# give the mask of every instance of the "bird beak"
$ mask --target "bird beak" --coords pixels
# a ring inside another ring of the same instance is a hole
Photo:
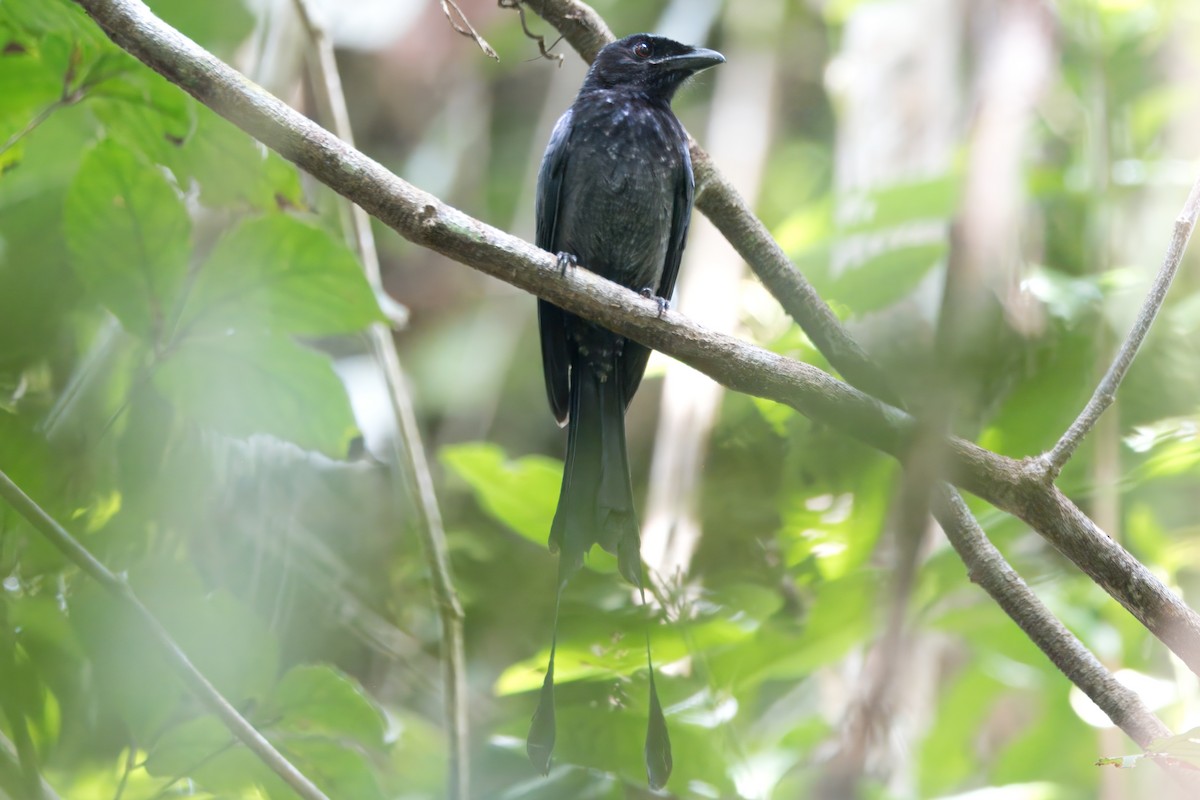
[[[724,56],[718,52],[710,49],[700,48],[694,48],[690,52],[666,57],[657,62],[662,68],[673,71],[685,71],[694,73],[717,65],[726,62]]]

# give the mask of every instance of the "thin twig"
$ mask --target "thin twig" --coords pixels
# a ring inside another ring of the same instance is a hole
[[[448,750],[448,798],[459,800],[468,797],[470,772],[465,653],[463,638],[464,613],[453,584],[445,533],[434,486],[408,386],[391,332],[383,323],[375,323],[368,333],[374,359],[383,374],[400,437],[392,439],[394,465],[391,471],[400,483],[399,491],[412,497],[420,518],[418,528],[425,553],[442,628],[441,654],[445,697],[444,708]],[[353,132],[332,45],[314,16],[307,0],[295,0],[296,9],[315,46],[316,57],[310,61],[320,117],[331,123],[333,132],[352,146]],[[377,250],[368,215],[358,206],[345,200],[350,209],[352,241],[370,285],[378,295],[384,293]]]
[[[1102,414],[1113,402],[1117,391],[1165,300],[1200,214],[1200,179],[1196,180],[1191,189],[1181,212],[1174,222],[1173,231],[1162,265],[1131,329],[1114,360],[1085,407],[1049,453],[1043,455],[1042,459],[1048,480],[1054,480]]]
[[[564,56],[559,53],[553,53],[549,51],[562,39],[557,40],[548,47],[545,42],[545,37],[534,33],[529,29],[524,9],[522,5],[522,0],[498,0],[499,8],[517,10],[519,17],[520,23],[525,36],[536,42],[541,58],[557,61],[560,68],[564,60]]]
[[[57,110],[68,105],[61,100],[56,100],[45,107],[36,115],[21,129],[11,135],[0,147],[0,155],[2,155],[17,144],[21,139],[31,133],[48,119]]]
[[[163,800],[171,795],[175,786],[186,779],[197,771],[203,768],[234,748],[237,743],[231,740],[225,743],[215,750],[209,752],[185,766],[183,770],[175,775],[163,784],[157,790],[148,800]]]
[[[108,592],[131,610],[159,649],[167,664],[188,689],[252,752],[304,800],[330,800],[321,790],[292,764],[225,699],[194,665],[155,616],[137,597],[127,582],[113,573],[52,517],[18,487],[4,472],[0,470],[0,496],[68,559],[101,585]]]
[[[121,777],[113,796],[113,800],[121,800],[127,787],[129,777],[136,764],[137,749],[133,741],[130,741],[127,747],[126,757],[124,761]]]
[[[483,52],[492,59],[499,61],[499,56],[489,43],[476,31],[465,14],[454,0],[441,0],[441,7],[452,28],[461,35],[473,39]]]
[[[709,331],[672,311],[662,313],[656,304],[585,269],[560,273],[555,256],[471,217],[407,183],[251,83],[228,66],[153,16],[142,3],[131,0],[75,0],[119,45],[234,124],[363,208],[406,239],[506,282],[695,367],[731,389],[780,402],[893,455],[901,454],[911,430],[912,419],[813,367]],[[958,439],[950,440],[947,461],[951,479],[1000,508],[1028,522],[1103,587],[1195,671],[1200,673],[1200,617],[1167,589],[1152,573],[1101,531],[1062,494],[1039,479],[1030,460],[1019,462]],[[728,222],[743,237],[755,235],[753,215]],[[594,30],[579,35],[598,49],[604,34]],[[751,240],[751,247],[776,248],[767,241]]]

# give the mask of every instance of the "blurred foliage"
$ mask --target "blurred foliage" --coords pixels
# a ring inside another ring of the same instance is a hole
[[[354,454],[364,411],[334,361],[366,352],[358,333],[381,316],[324,190],[112,45],[69,0],[0,0],[0,468],[130,583],[209,679],[289,757],[335,798],[438,798],[445,794],[437,619],[406,499],[391,497],[390,466]],[[557,568],[544,545],[558,492],[561,440],[543,406],[531,301],[383,235],[390,291],[414,312],[400,340],[437,461],[440,496],[467,618],[473,795],[481,798],[648,797],[640,757],[648,686],[642,640],[647,618],[677,765],[667,790],[679,797],[795,798],[813,793],[846,726],[888,618],[898,467],[878,454],[771,402],[726,395],[708,447],[699,499],[703,536],[687,577],[666,580],[649,609],[635,604],[600,552],[562,600],[557,672],[560,738],[550,776],[533,776],[523,743],[547,656]],[[1076,0],[1059,5],[1057,74],[1028,138],[1022,277],[1046,324],[978,356],[988,389],[971,426],[981,445],[1018,457],[1047,448],[1084,401],[1113,342],[1124,334],[1191,175],[1173,145],[1200,114],[1178,66],[1200,29],[1190,4],[1169,0]],[[0,731],[64,798],[295,797],[181,689],[132,619],[7,507],[0,505]],[[1001,798],[1087,798],[1116,788],[1140,797],[1159,776],[1152,768],[1102,772],[1092,764],[1136,749],[1102,725],[1040,651],[970,580],[954,553],[935,536],[912,591],[908,645],[921,656],[895,689],[907,736],[888,779],[867,775],[867,797],[941,797],[991,785]],[[580,68],[537,61],[514,16],[483,2],[464,5],[504,60],[495,66],[431,12],[406,33],[401,54],[342,54],[360,143],[403,175],[495,225],[529,233],[533,177],[549,125],[574,92]],[[894,246],[835,276],[829,257],[846,238],[914,222],[946,223],[962,201],[957,172],[880,187],[849,217],[834,214],[835,110],[823,82],[848,20],[869,2],[786,3],[779,30],[779,106],[757,207],[774,234],[839,312],[854,321],[903,299],[945,261],[945,245]],[[1182,275],[1120,398],[1118,535],[1130,550],[1194,604],[1200,536],[1194,496],[1200,485],[1200,284],[1193,269]],[[1173,729],[1194,727],[1195,688],[1133,619],[1017,521],[974,503],[985,530],[1044,600],[1105,663],[1123,669]],[[154,0],[152,8],[221,57],[243,63],[273,22],[238,1]],[[749,280],[739,300],[742,336],[824,367],[808,341]],[[628,418],[636,488],[647,484],[656,383],[649,378]],[[618,33],[651,28],[679,3],[606,0],[594,4]],[[706,3],[710,43],[731,53],[758,45],[725,21],[753,10],[753,2]],[[1100,499],[1091,440],[1061,482],[1086,511]],[[705,75],[676,102],[701,141],[712,80]],[[0,745],[0,797],[26,796],[19,761]],[[1162,749],[1192,759],[1193,740],[1183,733]]]

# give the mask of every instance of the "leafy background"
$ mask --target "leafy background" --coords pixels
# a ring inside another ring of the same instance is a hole
[[[380,415],[362,330],[384,317],[343,237],[335,199],[115,47],[67,0],[0,0],[0,467],[130,583],[215,685],[331,797],[441,798],[445,791],[437,617],[407,498],[394,496],[379,443],[395,433]],[[533,776],[522,744],[548,653],[556,564],[545,548],[561,467],[561,436],[544,411],[531,299],[379,232],[389,292],[411,311],[398,337],[431,454],[466,620],[474,796],[491,798],[644,797],[640,752],[647,688],[640,637],[646,620],[607,558],[595,557],[563,599],[558,657],[560,741],[549,777]],[[887,619],[897,467],[885,458],[772,404],[727,394],[709,440],[699,497],[703,536],[686,581],[670,581],[660,595],[652,641],[676,756],[670,791],[679,797],[806,797],[827,772]],[[1052,83],[1033,118],[1021,180],[1022,284],[1045,318],[1038,330],[997,338],[973,362],[982,380],[969,426],[982,444],[1012,456],[1039,452],[1080,406],[1143,291],[1190,178],[1198,110],[1193,86],[1200,17],[1187,2],[1080,0],[1059,5]],[[8,742],[29,736],[46,779],[62,798],[293,797],[182,689],[123,611],[6,507],[0,507],[0,729]],[[911,598],[913,660],[892,702],[901,713],[887,766],[865,775],[869,797],[942,797],[990,786],[1003,798],[1139,797],[1156,790],[1157,772],[1097,770],[1096,758],[1133,751],[967,577],[957,557],[934,535]],[[474,215],[528,237],[532,228],[532,181],[550,122],[569,101],[583,69],[571,53],[562,68],[537,60],[514,15],[483,1],[462,4],[503,58],[495,64],[450,30],[434,2],[338,16],[334,27],[360,145],[404,177]],[[825,81],[851,19],[876,3],[779,3],[770,38],[751,23],[764,6],[732,0],[691,5],[693,35],[731,53],[749,44],[778,46],[776,108],[756,209],[837,310],[886,351],[901,380],[919,363],[925,342],[870,318],[910,297],[941,266],[945,245],[890,246],[849,273],[833,274],[829,258],[852,237],[923,219],[943,226],[960,201],[961,170],[873,188],[867,216],[848,221],[837,213],[838,106]],[[1086,510],[1116,509],[1107,529],[1195,605],[1200,283],[1189,265],[1124,390],[1114,420],[1070,466],[1061,483]],[[1196,682],[1126,613],[1020,523],[975,503],[982,525],[1040,596],[1107,665],[1125,675],[1176,731],[1196,725]],[[304,102],[299,37],[289,10],[233,1],[154,0],[154,11],[282,95]],[[737,296],[738,334],[820,365],[812,346],[746,280]],[[605,1],[594,4],[619,34],[677,23],[682,3]],[[647,486],[659,382],[649,379],[629,417],[636,487]],[[705,76],[679,97],[679,114],[702,141],[714,82]],[[0,796],[23,796],[12,759],[0,751]]]

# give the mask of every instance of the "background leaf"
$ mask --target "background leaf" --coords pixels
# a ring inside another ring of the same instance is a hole
[[[323,734],[335,739],[350,738],[367,747],[378,748],[383,745],[385,723],[381,711],[353,679],[326,665],[300,665],[288,670],[269,697],[267,717],[280,717],[272,726],[275,730],[299,734]]]
[[[179,298],[190,252],[190,220],[178,194],[158,168],[139,160],[135,154],[115,143],[105,141],[95,147],[83,161],[67,195],[64,228],[76,272],[130,332],[149,339],[155,339]]]
[[[562,469],[561,462],[538,456],[529,456],[509,462],[502,449],[488,443],[475,443],[443,448],[439,455],[443,463],[470,486],[481,506],[498,521],[523,537],[541,545],[547,542],[555,510]]]
[[[261,331],[272,334],[321,335],[355,332],[383,318],[354,255],[344,245],[323,230],[286,215],[275,214],[248,220],[221,238],[200,268],[180,321],[180,328],[192,336],[229,331]]]
[[[216,334],[186,340],[155,369],[154,384],[167,400],[185,417],[236,437],[259,433],[270,434],[328,454],[343,454],[355,425],[344,387],[333,371],[328,357],[283,337],[259,336],[230,331],[227,336]]]

